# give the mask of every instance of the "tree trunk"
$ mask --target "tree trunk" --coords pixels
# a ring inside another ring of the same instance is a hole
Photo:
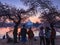
[[[18,25],[20,25],[16,23],[16,26],[15,24],[13,33],[14,43],[17,43],[17,37]]]
[[[18,15],[19,20],[17,21],[19,22],[15,22],[16,26],[15,24],[13,34],[14,42],[15,43],[17,43],[17,37],[18,27],[21,21],[21,17]]]

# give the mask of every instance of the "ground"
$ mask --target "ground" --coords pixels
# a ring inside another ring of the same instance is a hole
[[[0,45],[22,45],[22,43],[20,42],[15,44],[13,43],[7,43],[6,40],[4,40],[0,39]],[[57,36],[55,42],[56,45],[60,45],[60,36]],[[38,37],[37,41],[34,41],[34,39],[32,45],[41,45],[39,43],[40,41]],[[29,45],[29,42],[27,40],[26,45]],[[24,45],[25,45],[25,44],[24,43]]]

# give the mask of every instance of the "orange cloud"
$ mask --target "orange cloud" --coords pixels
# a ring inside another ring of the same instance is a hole
[[[38,22],[40,23],[40,19],[38,17],[34,16],[28,18],[30,19],[30,20],[35,23]]]

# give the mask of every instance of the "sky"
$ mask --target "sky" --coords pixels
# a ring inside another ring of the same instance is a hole
[[[57,6],[60,11],[60,0],[52,0],[55,6]]]
[[[6,3],[11,6],[14,6],[18,8],[25,8],[26,10],[26,7],[22,5],[24,4],[19,0],[0,0],[0,2],[5,3]]]
[[[26,8],[24,9],[28,8],[24,6],[20,0],[0,0],[2,3],[6,3],[10,5],[15,6],[18,8]],[[57,5],[60,10],[60,0],[52,0],[55,6]]]
[[[2,3],[6,3],[11,6],[14,6],[20,9],[22,8],[27,9],[27,7],[23,5],[23,3],[19,0],[0,0]],[[57,5],[60,10],[60,0],[52,0],[53,3],[56,7]],[[30,17],[30,20],[33,22],[39,22],[39,19],[35,17]],[[36,20],[35,21],[35,19],[36,19]]]

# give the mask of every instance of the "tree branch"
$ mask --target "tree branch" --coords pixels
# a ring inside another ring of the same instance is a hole
[[[13,20],[14,24],[15,23],[17,22],[12,18],[11,19],[10,15],[8,15],[9,19]]]

